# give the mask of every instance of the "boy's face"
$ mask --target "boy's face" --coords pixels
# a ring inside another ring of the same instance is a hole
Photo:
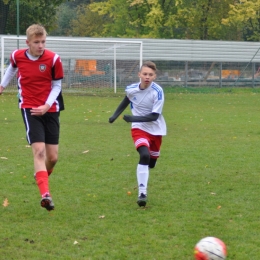
[[[139,73],[138,75],[141,80],[141,88],[146,88],[150,86],[151,82],[155,80],[156,76],[156,75],[155,71],[148,67],[143,67]]]
[[[42,55],[44,51],[46,42],[46,35],[41,35],[43,36],[33,36],[30,38],[26,40],[26,44],[28,45],[29,49],[29,54],[36,57]]]

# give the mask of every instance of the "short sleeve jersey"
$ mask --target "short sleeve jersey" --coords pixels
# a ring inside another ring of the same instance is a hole
[[[44,53],[36,60],[31,60],[28,58],[26,53],[27,49],[20,50],[15,50],[11,55],[10,59],[11,63],[14,68],[18,68],[17,78],[18,82],[19,100],[19,108],[31,108],[40,106],[44,105],[51,91],[52,84],[52,80],[58,80],[63,78],[63,70],[62,63],[60,57],[56,54],[48,50],[44,50]],[[61,93],[60,93],[48,112],[57,112],[63,110],[64,106],[62,97]]]
[[[157,113],[160,115],[156,121],[148,122],[132,122],[132,128],[137,128],[149,133],[153,135],[166,135],[166,124],[162,113],[164,102],[164,94],[163,90],[159,85],[152,81],[152,84],[147,88],[142,91],[139,87],[140,83],[137,83],[127,86],[125,92],[131,103],[130,103],[132,114],[135,116],[144,116],[151,113]]]

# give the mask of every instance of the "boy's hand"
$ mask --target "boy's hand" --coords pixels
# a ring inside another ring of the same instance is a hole
[[[109,119],[109,123],[113,123],[115,120],[115,119],[112,115]]]
[[[37,116],[41,116],[45,114],[50,108],[51,107],[47,104],[41,106],[34,108],[33,108],[30,110],[31,114],[32,115]]]

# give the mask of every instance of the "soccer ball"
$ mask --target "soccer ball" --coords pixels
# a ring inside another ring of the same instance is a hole
[[[226,259],[227,253],[226,246],[224,242],[217,238],[213,237],[206,237],[202,239],[196,244],[196,245],[194,249],[194,255],[196,260],[221,260]]]

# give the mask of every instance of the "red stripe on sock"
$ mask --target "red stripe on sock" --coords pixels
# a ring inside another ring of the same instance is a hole
[[[36,174],[36,180],[40,193],[42,197],[49,193],[48,175],[48,172],[46,171],[38,171]]]

